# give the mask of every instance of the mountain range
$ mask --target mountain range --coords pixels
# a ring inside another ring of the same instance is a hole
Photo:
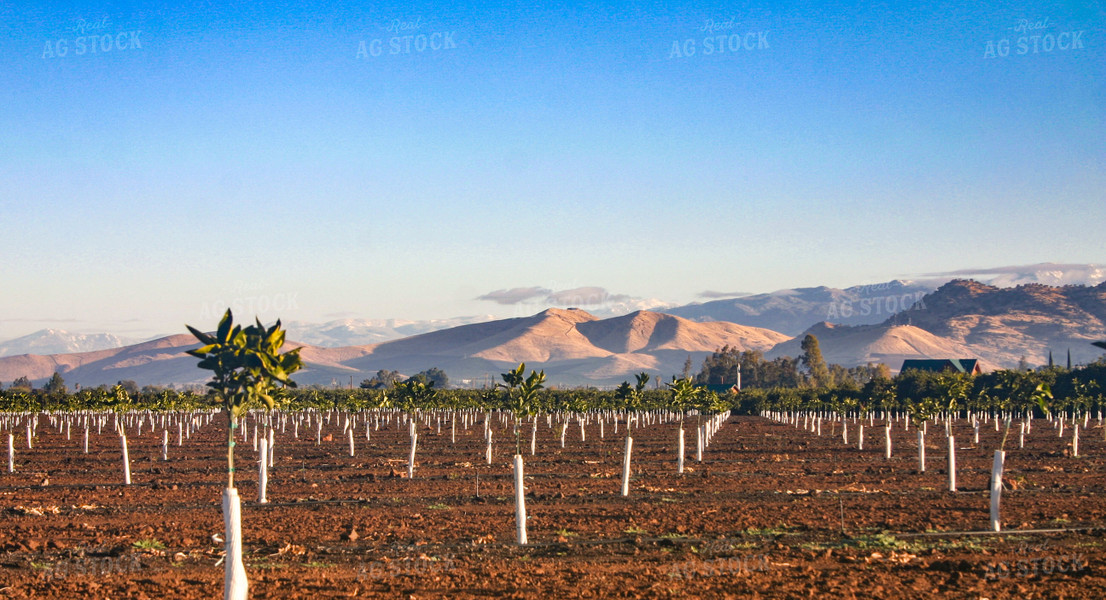
[[[492,382],[498,374],[520,362],[546,371],[552,385],[613,385],[645,370],[665,378],[680,372],[689,356],[696,371],[703,357],[721,347],[762,351],[767,357],[798,356],[801,338],[808,333],[815,335],[828,362],[851,366],[881,361],[896,372],[906,358],[978,357],[985,369],[1014,367],[1023,358],[1033,366],[1046,363],[1050,353],[1062,365],[1069,350],[1075,364],[1090,362],[1102,355],[1089,342],[1106,338],[1106,284],[1051,286],[1032,283],[1006,289],[969,280],[953,280],[926,294],[924,284],[899,281],[845,289],[807,288],[677,307],[666,312],[642,311],[603,319],[583,310],[551,308],[530,316],[508,319],[469,317],[447,322],[337,322],[328,330],[288,325],[290,345],[301,346],[307,368],[295,377],[301,384],[355,385],[383,368],[410,374],[433,367],[442,368],[459,386]],[[40,383],[58,370],[69,384],[95,385],[129,379],[141,384],[201,384],[207,376],[184,351],[196,345],[190,335],[176,335],[134,344],[76,352],[30,353],[0,358],[0,383],[24,376]],[[327,347],[350,336],[403,336],[382,341]],[[777,322],[783,332],[760,325]]]
[[[86,334],[72,333],[57,329],[45,329],[0,343],[0,357],[24,354],[54,354],[84,352],[115,348],[136,343],[142,340],[121,337],[107,333]]]
[[[444,369],[457,384],[491,381],[501,372],[522,362],[546,371],[551,384],[611,384],[639,371],[679,373],[689,356],[696,362],[722,345],[745,350],[767,351],[789,337],[769,330],[720,321],[700,323],[665,314],[643,311],[602,320],[580,309],[548,309],[533,316],[464,325],[372,345],[328,348],[288,342],[287,346],[302,347],[301,355],[307,367],[294,378],[301,384],[343,385],[356,384],[383,368],[410,374],[432,367]],[[87,386],[133,379],[138,385],[197,384],[206,381],[209,374],[196,368],[196,359],[183,353],[197,344],[190,335],[176,335],[122,348],[50,356],[26,355],[0,358],[0,381],[11,381],[23,375],[39,383],[58,371],[68,383]]]
[[[909,310],[927,294],[935,290],[937,286],[934,282],[917,282],[897,280],[881,284],[858,286],[842,289],[824,287],[798,288],[692,304],[664,310],[666,313],[698,321],[727,321],[775,330],[792,336],[797,335],[813,324],[824,321],[847,325],[879,324],[894,314]]]

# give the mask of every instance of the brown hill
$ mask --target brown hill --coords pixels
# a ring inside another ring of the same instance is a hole
[[[717,321],[711,322],[696,322],[672,315],[646,311],[638,311],[625,316],[579,323],[577,329],[595,346],[617,354],[670,350],[710,352],[727,345],[753,350],[764,350],[788,339],[786,335],[769,330]]]
[[[897,372],[906,358],[977,358],[976,350],[963,344],[946,339],[914,326],[871,325],[857,326],[836,325],[823,322],[812,327],[795,338],[774,347],[766,356],[771,359],[780,356],[796,357],[801,355],[801,340],[809,333],[818,338],[821,351],[827,363],[851,366],[882,363],[888,365],[893,372]],[[996,366],[984,360],[981,365],[986,371]]]
[[[1075,364],[1090,362],[1102,354],[1089,343],[1106,337],[1106,283],[1095,286],[1069,286],[1057,287],[1038,284],[1029,284],[1011,288],[999,288],[968,280],[954,280],[928,295],[910,311],[889,319],[884,325],[897,324],[908,319],[910,324],[971,348],[976,355],[1002,367],[1014,367],[1023,355],[1030,364],[1046,364],[1050,349],[1058,363],[1063,364],[1069,349]]]
[[[550,309],[532,316],[462,326],[371,346],[370,354],[343,364],[371,373],[383,368],[410,373],[433,366],[441,367],[455,379],[493,376],[506,368],[526,361],[528,368],[545,369],[551,383],[564,385],[617,383],[640,371],[649,371],[667,376],[681,371],[685,360],[691,355],[694,361],[725,345],[742,349],[766,350],[788,337],[776,332],[724,322],[697,323],[669,315],[646,311],[602,320],[580,309]]]
[[[466,379],[491,379],[507,368],[526,362],[529,368],[544,369],[552,385],[615,384],[642,370],[664,377],[682,371],[684,361],[691,356],[696,365],[707,354],[723,346],[763,351],[788,338],[776,332],[722,322],[696,323],[677,317],[644,311],[603,321],[582,310],[550,309],[532,316],[460,326],[374,345],[333,348],[301,346],[306,368],[294,378],[301,384],[357,384],[383,368],[410,374],[433,367],[444,369],[456,383]],[[41,383],[57,369],[69,384],[96,385],[130,379],[141,385],[203,383],[209,377],[185,351],[198,345],[190,335],[177,335],[133,346],[90,353],[44,356],[28,355],[0,358],[0,382],[25,375]]]

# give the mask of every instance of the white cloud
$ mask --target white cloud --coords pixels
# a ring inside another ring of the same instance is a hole
[[[522,303],[533,298],[545,296],[552,293],[551,289],[536,287],[502,289],[493,291],[476,298],[480,300],[492,301],[504,305],[512,305]]]
[[[707,290],[697,294],[697,297],[709,299],[720,299],[742,297],[751,295],[750,293],[744,292],[723,292],[711,290]]]

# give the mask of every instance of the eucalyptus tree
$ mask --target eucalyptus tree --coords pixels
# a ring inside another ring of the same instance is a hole
[[[244,600],[248,595],[248,583],[241,556],[241,523],[240,500],[234,484],[234,461],[235,431],[238,421],[250,408],[263,404],[271,408],[274,404],[273,394],[275,387],[296,387],[290,376],[303,366],[298,348],[280,353],[286,339],[279,320],[272,326],[266,329],[258,319],[255,324],[244,328],[234,324],[231,311],[228,307],[213,336],[190,326],[185,326],[203,345],[186,353],[200,359],[199,368],[213,371],[213,378],[207,384],[227,419],[227,485],[223,493],[223,506],[226,535],[225,583],[224,600]]]

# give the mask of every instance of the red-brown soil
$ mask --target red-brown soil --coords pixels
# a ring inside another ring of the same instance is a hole
[[[529,425],[523,429],[530,545],[515,545],[511,429],[494,416],[494,464],[484,463],[483,423],[457,428],[457,443],[451,445],[449,420],[420,427],[415,479],[406,479],[407,427],[383,422],[366,445],[362,424],[356,428],[357,455],[351,458],[338,413],[322,431],[333,438],[316,446],[314,427],[277,431],[276,463],[270,474],[267,504],[257,504],[257,454],[247,441],[237,444],[237,486],[243,498],[243,532],[251,598],[379,597],[384,598],[652,598],[656,597],[763,598],[1104,598],[1106,444],[1097,422],[1081,434],[1079,458],[1070,457],[1070,427],[1060,439],[1052,425],[1038,418],[1023,450],[1018,448],[1016,425],[1008,440],[1001,535],[966,535],[989,528],[988,474],[1002,434],[985,424],[977,446],[965,421],[955,425],[960,492],[947,492],[943,426],[929,424],[926,473],[918,473],[915,430],[894,424],[895,457],[884,460],[882,427],[868,428],[863,452],[855,447],[856,422],[849,421],[850,445],[842,444],[839,424],[823,423],[823,436],[758,417],[732,417],[718,432],[700,464],[695,461],[694,416],[688,423],[687,473],[676,474],[676,424],[654,424],[635,431],[631,496],[619,496],[624,427],[588,425],[586,442],[574,421],[561,450],[558,431],[540,421],[536,456],[529,456]],[[225,423],[218,417],[177,447],[174,427],[168,462],[160,460],[161,431],[130,432],[133,484],[124,487],[118,436],[92,432],[90,454],[81,452],[81,431],[74,426],[70,440],[41,414],[34,447],[28,451],[22,429],[16,428],[16,473],[0,472],[0,598],[213,598],[222,595],[222,523],[220,496],[225,480]]]

